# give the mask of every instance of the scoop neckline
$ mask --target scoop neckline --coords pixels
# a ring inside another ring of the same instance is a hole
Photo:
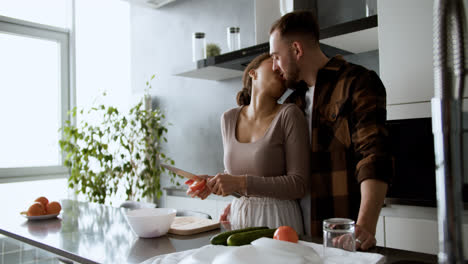
[[[262,137],[252,142],[241,142],[238,140],[236,130],[237,132],[237,125],[240,114],[245,105],[241,106],[238,110],[235,116],[234,121],[235,122],[234,129],[234,138],[236,143],[243,144],[254,144],[263,140],[269,132],[273,124],[280,115],[282,111],[286,108],[287,105],[286,104],[282,104],[280,109],[278,111],[275,116],[270,123],[268,127]]]

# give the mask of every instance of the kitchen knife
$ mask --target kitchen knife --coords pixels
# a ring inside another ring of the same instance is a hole
[[[197,177],[196,175],[191,173],[175,167],[170,165],[165,164],[161,164],[162,167],[176,174],[186,178],[189,179],[194,179]],[[239,198],[242,196],[237,192],[233,192],[231,195],[237,198]]]
[[[196,175],[193,174],[180,169],[166,164],[161,164],[161,166],[176,174],[184,177],[188,179],[192,179],[196,178]]]

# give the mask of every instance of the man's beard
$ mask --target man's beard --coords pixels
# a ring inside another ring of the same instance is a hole
[[[295,86],[300,80],[299,81],[299,76],[300,72],[299,68],[295,62],[291,60],[288,66],[289,70],[289,71],[284,74],[286,79],[285,84],[287,88]]]

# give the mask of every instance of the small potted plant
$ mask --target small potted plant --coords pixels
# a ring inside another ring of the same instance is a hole
[[[145,97],[130,109],[127,114],[123,114],[116,107],[102,105],[86,110],[74,108],[69,114],[72,118],[76,118],[78,112],[82,115],[92,114],[99,117],[100,123],[96,125],[83,120],[75,126],[70,120],[66,121],[66,125],[62,127],[63,137],[59,142],[61,149],[66,154],[64,165],[70,169],[70,175],[68,179],[69,187],[76,189],[77,193],[83,193],[90,202],[105,203],[108,198],[113,197],[119,193],[124,193],[127,200],[138,201],[144,198],[152,202],[162,194],[160,179],[165,169],[160,166],[161,162],[174,165],[174,161],[165,155],[162,149],[161,142],[167,142],[166,134],[168,130],[165,123],[165,116],[159,108],[152,109],[149,91],[151,87],[150,82],[146,82]],[[181,185],[174,179],[178,176],[171,172],[166,172],[170,175],[172,184]],[[154,78],[153,74],[150,81]]]
[[[217,44],[213,43],[208,43],[206,46],[206,51],[207,57],[211,57],[220,55],[221,54],[221,50],[219,46]]]

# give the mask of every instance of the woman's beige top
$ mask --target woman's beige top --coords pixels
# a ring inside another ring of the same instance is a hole
[[[309,136],[306,119],[300,109],[294,104],[284,104],[278,112],[267,129],[263,137],[252,143],[240,143],[236,137],[236,125],[242,107],[238,107],[225,112],[221,119],[221,126],[224,150],[224,163],[227,173],[234,175],[247,175],[247,186],[245,195],[250,196],[271,197],[281,199],[298,199],[303,197],[306,193],[309,174]]]

